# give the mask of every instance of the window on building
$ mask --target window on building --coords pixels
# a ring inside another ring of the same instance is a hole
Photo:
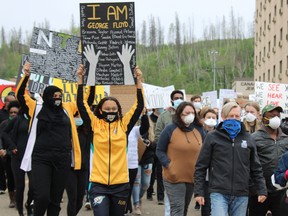
[[[288,70],[288,56],[286,56],[286,67]],[[287,1],[288,1],[288,0],[287,0]]]
[[[282,59],[279,63],[279,73],[282,73]]]
[[[266,47],[264,45],[263,52],[263,57],[267,56],[266,55]]]
[[[271,50],[271,42],[269,40],[268,45],[268,52],[272,51]]]
[[[259,76],[259,82],[261,82],[261,76]]]
[[[264,31],[266,31],[266,19],[264,22]]]
[[[276,75],[276,67],[277,66],[273,65],[273,77],[277,76]]]
[[[269,79],[267,80],[269,83],[270,79],[270,69],[268,69],[268,75],[267,73],[268,77],[267,78]]]
[[[277,14],[277,5],[275,5],[274,8],[274,16],[278,15]]]
[[[263,82],[265,82],[265,73],[263,73]]]
[[[260,27],[260,32],[259,30],[260,34],[260,38],[262,35],[262,27]]]
[[[281,0],[280,3],[281,7],[283,7],[283,0]]]
[[[275,48],[276,44],[276,35],[274,35],[273,40],[273,45]]]
[[[280,40],[284,39],[283,38],[283,28],[280,28]]]

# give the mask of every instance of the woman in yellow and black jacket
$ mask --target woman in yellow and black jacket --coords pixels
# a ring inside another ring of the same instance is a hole
[[[122,216],[124,215],[125,207],[129,193],[129,178],[126,152],[127,150],[127,138],[129,133],[139,118],[144,107],[144,102],[142,90],[142,73],[137,66],[134,72],[137,81],[136,85],[137,91],[137,95],[136,102],[128,112],[123,117],[121,106],[117,99],[113,97],[105,97],[99,102],[94,115],[87,103],[83,98],[83,86],[84,66],[81,64],[77,72],[78,76],[77,106],[85,125],[91,126],[93,133],[93,141],[94,151],[90,181],[92,184],[89,192],[90,200],[93,210],[94,215],[105,215]]]
[[[30,97],[25,90],[28,84],[31,68],[30,62],[26,62],[23,68],[24,74],[17,87],[16,95],[21,107],[25,108],[30,118],[29,127],[29,136],[26,149],[21,164],[21,168],[25,171],[31,171],[33,189],[34,191],[34,215],[40,216],[45,214],[46,210],[48,215],[59,215],[60,209],[60,204],[66,183],[66,181],[70,167],[73,166],[75,170],[81,169],[81,161],[82,163],[81,150],[76,127],[74,119],[74,115],[77,111],[76,103],[62,103],[62,90],[55,86],[50,86],[46,87],[43,93],[43,104],[38,102]],[[73,160],[70,159],[73,155]]]

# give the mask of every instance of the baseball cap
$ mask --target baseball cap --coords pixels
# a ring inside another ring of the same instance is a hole
[[[279,106],[276,106],[272,104],[269,104],[265,106],[262,110],[262,116],[267,112],[269,112],[275,109],[276,109],[280,112],[283,112],[283,108]]]

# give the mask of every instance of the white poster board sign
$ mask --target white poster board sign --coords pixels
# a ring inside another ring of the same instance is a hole
[[[173,90],[174,90],[174,86],[161,87],[143,83],[144,93],[145,100],[146,102],[146,106],[148,109],[157,108],[166,108],[170,106],[171,106],[171,102],[170,95]]]
[[[280,106],[283,108],[284,114],[288,114],[288,84],[273,83],[263,82],[255,82],[255,94],[256,100],[259,104],[262,111],[263,107],[269,104],[273,104],[276,106]]]
[[[204,106],[208,106],[212,108],[217,107],[217,91],[210,91],[208,92],[203,92],[202,95],[202,103]]]

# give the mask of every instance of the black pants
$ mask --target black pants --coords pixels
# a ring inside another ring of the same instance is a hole
[[[66,186],[66,190],[68,198],[67,213],[68,216],[76,216],[80,210],[83,204],[83,200],[87,186],[87,176],[88,170],[74,170],[74,168],[70,168],[68,175],[68,179]]]
[[[162,166],[159,160],[157,159],[156,163],[156,167],[157,183],[157,198],[158,202],[159,200],[163,201],[164,199],[164,186],[163,181],[162,170]]]
[[[205,181],[204,189],[204,193],[205,205],[204,204],[201,208],[201,216],[210,216],[211,208],[211,206],[210,195],[208,191],[209,187],[209,182],[207,181]]]
[[[129,169],[129,183],[130,187],[129,194],[126,207],[125,212],[126,213],[128,213],[129,210],[130,214],[133,210],[131,202],[131,197],[133,189],[133,186],[137,175],[138,169],[139,168],[134,168],[136,169]]]
[[[259,203],[258,201],[258,197],[257,195],[249,197],[249,216],[265,216],[268,210],[270,210],[273,216],[281,216],[280,205],[281,200],[283,197],[285,193],[285,190],[280,190],[282,191],[277,191],[273,193],[268,193],[268,196],[264,203]]]
[[[61,201],[66,184],[66,179],[67,179],[71,163],[70,162],[70,154],[68,159],[66,155],[63,157],[56,157],[53,161],[53,159],[46,160],[46,158],[41,158],[39,155],[36,160],[32,158],[32,169],[31,173],[34,192],[34,216],[43,216],[47,210],[47,216],[58,216],[61,209],[60,206]]]
[[[6,174],[7,179],[7,183],[8,191],[10,192],[14,192],[15,190],[15,183],[13,174],[11,166],[11,156],[7,155],[6,154],[5,159],[6,159],[4,163]]]
[[[129,183],[113,185],[104,185],[96,183],[92,183],[89,193],[90,200],[92,207],[94,216],[123,216],[125,212],[126,203],[129,195],[129,190],[130,188]]]
[[[16,187],[16,201],[17,209],[19,214],[23,214],[23,204],[25,185],[25,174],[26,172],[21,169],[20,170],[21,161],[13,157],[12,157],[11,161],[11,165],[14,178]],[[27,175],[28,175],[29,183],[29,187],[27,199],[27,203],[29,204],[32,202],[33,198],[33,191],[31,177],[31,172],[28,172]]]
[[[155,154],[154,159],[154,161],[152,167],[152,171],[150,179],[150,184],[147,190],[147,198],[152,198],[152,195],[154,191],[154,187],[156,172],[156,160],[158,160],[157,156]]]
[[[1,190],[5,191],[7,187],[6,183],[6,179],[5,164],[5,158],[0,157],[0,190]]]

